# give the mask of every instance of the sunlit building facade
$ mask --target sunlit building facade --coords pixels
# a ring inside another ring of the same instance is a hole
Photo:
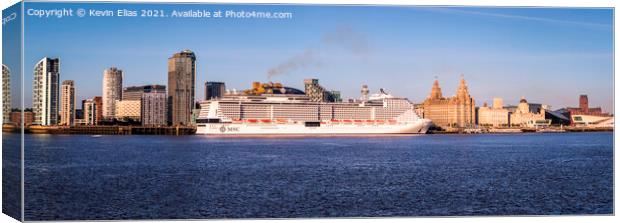
[[[423,117],[429,119],[437,126],[444,128],[461,128],[472,127],[475,123],[475,103],[473,98],[469,95],[468,88],[464,79],[461,78],[456,96],[445,98],[443,96],[437,79],[434,83],[429,97],[422,103],[422,113]]]
[[[192,113],[195,107],[195,90],[196,68],[196,56],[191,50],[185,50],[175,54],[168,59],[168,93],[169,119],[172,125],[191,125]]]
[[[500,98],[494,98],[492,107],[488,107],[486,103],[478,109],[478,123],[480,126],[493,127],[509,127],[509,111],[503,107],[503,100]]]
[[[60,77],[59,68],[60,66],[58,58],[49,58],[45,57],[38,62],[34,67],[33,94],[33,109],[34,117],[33,124],[40,125],[54,125],[58,124],[59,114],[59,93]]]
[[[143,93],[141,101],[141,120],[143,126],[160,126],[167,125],[167,96],[165,92],[151,92],[149,93]]]
[[[102,112],[103,119],[109,120],[115,118],[116,101],[122,100],[122,95],[123,71],[115,67],[112,67],[104,70],[103,80]]]
[[[115,118],[118,120],[130,120],[139,121],[141,116],[141,101],[139,100],[124,100],[120,101],[116,101],[116,113]]]
[[[76,116],[75,109],[76,103],[75,86],[73,80],[66,80],[62,82],[61,89],[61,112],[60,125],[74,126],[75,122],[75,114]]]
[[[11,102],[11,98],[10,77],[10,70],[7,66],[3,64],[2,67],[2,111],[3,123],[8,123],[10,122]]]
[[[525,98],[521,98],[520,102],[515,110],[510,115],[510,125],[516,127],[531,127],[540,123],[547,123],[545,116],[545,107],[547,106],[542,106],[538,109],[533,109],[538,111],[533,111]]]

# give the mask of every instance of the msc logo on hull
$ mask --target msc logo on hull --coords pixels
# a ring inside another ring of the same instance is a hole
[[[218,128],[214,125],[212,125],[211,128],[214,129],[220,129],[218,130],[222,133],[229,132],[239,132],[239,127],[232,127],[224,125],[222,125]]]

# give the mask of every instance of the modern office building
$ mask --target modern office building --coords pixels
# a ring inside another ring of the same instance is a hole
[[[205,100],[208,100],[222,98],[225,94],[226,90],[225,83],[221,82],[205,82],[205,92],[204,96]]]
[[[151,92],[142,94],[141,103],[141,120],[143,126],[160,126],[167,125],[167,96],[165,92]]]
[[[82,123],[85,125],[96,125],[97,123],[96,117],[97,115],[97,110],[96,101],[93,99],[87,99],[83,101],[83,119]]]
[[[139,100],[119,100],[121,101],[116,101],[115,106],[116,104],[116,110],[115,108],[116,113],[115,118],[118,120],[123,120],[127,121],[131,120],[135,121],[139,121],[141,117],[141,101]]]
[[[76,112],[75,114],[76,107],[75,109],[76,103],[75,86],[73,80],[66,80],[62,82],[61,88],[61,92],[60,125],[72,126],[75,124]]]
[[[8,123],[10,122],[11,102],[11,98],[10,77],[10,70],[7,66],[3,64],[2,67],[2,111],[3,123]]]
[[[196,56],[191,50],[185,50],[175,54],[168,59],[168,101],[169,105],[168,114],[169,118],[168,119],[172,125],[191,125],[192,112],[195,107],[195,90],[196,68]]]
[[[109,120],[114,118],[115,116],[116,101],[122,100],[122,89],[123,75],[123,71],[115,67],[112,67],[104,70],[103,81],[103,88],[102,107],[103,105],[102,113],[103,119]]]
[[[34,67],[33,94],[33,107],[34,117],[33,124],[40,125],[54,125],[58,124],[59,114],[59,91],[60,79],[59,66],[60,66],[58,58],[49,58],[45,57],[38,62]]]
[[[464,79],[465,78],[461,78],[456,96],[445,98],[443,96],[437,79],[435,80],[429,97],[423,102],[422,109],[423,117],[431,120],[437,126],[444,128],[464,128],[473,126],[475,122],[475,106],[474,99],[469,95],[468,88]]]
[[[478,108],[478,124],[482,126],[491,127],[509,127],[509,111],[503,107],[503,100],[500,98],[494,98],[492,107],[488,107],[485,102],[482,107]]]
[[[122,100],[141,100],[143,94],[146,93],[154,92],[159,93],[166,93],[166,86],[162,85],[145,85],[143,86],[132,86],[123,88],[122,96]]]

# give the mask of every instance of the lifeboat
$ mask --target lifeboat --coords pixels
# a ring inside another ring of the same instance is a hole
[[[395,120],[389,120],[389,122],[388,120],[389,124],[395,124],[398,122]]]
[[[277,119],[276,122],[280,124],[288,123],[287,122],[287,120],[283,119]]]
[[[252,123],[256,123],[259,121],[255,119],[248,119],[247,122]]]
[[[269,119],[262,119],[261,122],[266,123],[270,123],[273,121]]]

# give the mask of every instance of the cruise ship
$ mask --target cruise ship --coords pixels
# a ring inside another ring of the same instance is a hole
[[[334,134],[345,135],[368,134],[422,134],[426,133],[431,124],[431,120],[419,118],[414,109],[414,105],[405,98],[395,97],[381,90],[380,93],[369,95],[367,87],[362,89],[362,97],[358,100],[343,102],[332,92],[326,91],[319,85],[316,79],[305,80],[305,92],[294,88],[285,87],[278,83],[254,83],[253,88],[242,93],[227,93],[223,97],[202,101],[199,115],[196,121],[197,125],[197,134],[218,135],[283,135]]]

